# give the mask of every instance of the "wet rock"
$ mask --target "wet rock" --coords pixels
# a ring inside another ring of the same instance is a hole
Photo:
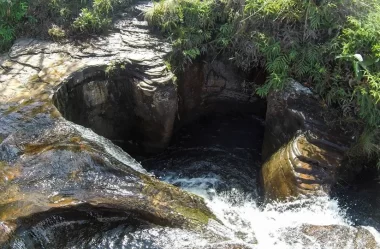
[[[65,209],[76,209],[85,206],[90,210],[101,208],[130,212],[144,220],[160,225],[173,227],[194,228],[198,226],[207,224],[209,219],[214,217],[205,205],[201,198],[187,193],[177,188],[161,182],[145,174],[145,170],[135,161],[107,140],[84,128],[64,122],[58,122],[51,126],[41,127],[37,131],[32,129],[16,132],[3,141],[0,148],[1,152],[0,161],[7,161],[6,168],[0,175],[0,219],[3,224],[14,224],[13,232],[37,221],[43,217]]]
[[[166,83],[157,85],[144,83],[142,76],[148,68],[129,61],[118,61],[116,65],[110,66],[91,66],[76,72],[63,82],[53,99],[55,104],[65,118],[83,126],[89,127],[99,134],[108,138],[124,147],[128,151],[139,149],[149,152],[156,152],[164,149],[168,144],[172,135],[173,125],[177,110],[177,96],[175,87],[170,78]]]
[[[134,18],[142,12],[138,3],[134,10],[134,17],[127,13],[114,23],[114,31],[107,36],[99,37],[81,42],[60,44],[52,42],[33,39],[24,39],[16,41],[9,53],[1,56],[0,61],[0,100],[2,104],[1,110],[5,114],[0,116],[1,122],[8,124],[0,129],[0,133],[3,138],[23,124],[13,120],[24,118],[23,110],[31,107],[31,102],[43,102],[46,108],[55,109],[51,104],[51,96],[58,90],[54,99],[64,117],[72,121],[91,128],[101,135],[109,136],[113,141],[119,133],[118,140],[125,144],[131,139],[147,152],[161,150],[168,144],[177,110],[177,103],[176,90],[173,80],[173,74],[167,70],[163,59],[170,51],[170,46],[160,38],[150,33],[146,22]],[[34,114],[45,113],[35,111]],[[130,136],[138,134],[135,138]]]
[[[253,245],[248,245],[236,243],[234,243],[228,242],[230,243],[217,243],[205,246],[199,247],[188,247],[184,249],[250,249],[257,248]]]
[[[357,227],[338,225],[328,225],[324,226],[310,225],[304,225],[298,228],[292,228],[284,233],[284,240],[287,244],[291,244],[299,246],[303,248],[315,248],[315,245],[323,245],[323,248],[339,248],[362,249],[364,248],[369,249],[376,249],[380,248],[374,236],[370,231],[363,227]]]
[[[171,74],[166,68],[163,57],[171,50],[167,44],[150,33],[146,23],[126,14],[116,21],[114,29],[109,35],[75,43],[57,43],[32,39],[18,40],[9,52],[0,56],[0,242],[47,217],[68,210],[85,210],[96,213],[100,209],[131,213],[140,219],[163,226],[187,228],[199,228],[214,217],[201,198],[154,179],[136,161],[107,139],[66,119],[80,123],[114,140],[117,132],[121,132],[124,140],[133,138],[147,151],[163,149],[169,141],[177,108],[176,93]],[[140,13],[137,5],[135,14]]]
[[[298,134],[288,144],[280,148],[264,165],[262,169],[263,185],[266,199],[286,200],[289,197],[295,197],[301,194],[306,195],[316,195],[329,193],[332,186],[337,179],[336,172],[343,154],[339,151],[334,151],[333,147],[321,146],[316,142],[303,134]]]
[[[262,155],[264,163],[262,170],[262,180],[265,197],[268,199],[275,199],[284,200],[289,197],[293,196],[295,197],[301,194],[309,195],[318,194],[327,194],[337,179],[337,172],[350,140],[338,127],[334,127],[327,125],[324,114],[327,110],[312,93],[309,89],[294,81],[293,80],[285,90],[272,92],[268,98],[268,106],[266,120],[266,124]]]

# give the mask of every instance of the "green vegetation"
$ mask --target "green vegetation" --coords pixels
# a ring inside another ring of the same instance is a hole
[[[268,76],[265,84],[256,86],[255,93],[264,97],[273,89],[282,89],[291,77],[314,89],[331,108],[339,108],[343,122],[354,122],[357,127],[362,127],[363,134],[358,141],[361,145],[359,150],[371,157],[380,153],[380,107],[380,25],[380,0],[243,0],[239,1],[225,0],[160,0],[146,14],[146,18],[150,24],[159,28],[172,42],[174,47],[173,58],[179,59],[178,66],[202,56],[227,58],[246,71],[256,67],[265,68]]]
[[[26,16],[28,7],[26,1],[18,1],[0,0],[0,51],[7,49],[10,45],[16,35],[16,30],[22,21]]]
[[[98,34],[105,32],[109,29],[112,22],[112,16],[117,10],[130,4],[130,0],[0,0],[0,51],[4,51],[8,49],[15,38],[25,35],[44,37],[48,35],[55,40],[60,40],[67,37],[71,37],[79,35]]]
[[[380,41],[380,0],[198,0],[159,0],[146,14],[146,18],[150,24],[159,28],[170,40],[174,47],[172,58],[169,63],[174,71],[187,63],[204,56],[213,59],[217,57],[227,59],[246,71],[259,67],[265,69],[268,76],[264,85],[255,85],[255,93],[264,97],[273,89],[282,89],[291,77],[315,90],[331,109],[339,110],[341,118],[336,122],[354,124],[362,132],[358,139],[358,146],[353,147],[352,154],[362,153],[370,157],[378,157],[380,149]],[[7,50],[15,38],[25,35],[42,37],[46,36],[56,40],[106,32],[112,23],[112,17],[119,8],[129,5],[131,0],[0,0],[0,51]]]
[[[59,40],[62,39],[66,37],[66,31],[61,28],[55,25],[54,25],[48,30],[48,34],[55,40]]]
[[[111,77],[115,76],[120,75],[121,71],[125,70],[129,62],[128,61],[112,60],[107,66],[105,69],[105,73],[107,77]]]

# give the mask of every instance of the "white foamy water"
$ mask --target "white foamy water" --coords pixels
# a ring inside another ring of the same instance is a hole
[[[319,244],[316,239],[308,236],[302,233],[299,228],[304,224],[325,226],[328,225],[341,225],[347,227],[352,225],[344,210],[338,206],[338,201],[325,196],[309,198],[302,198],[284,203],[275,203],[259,206],[254,196],[248,196],[237,190],[233,189],[223,192],[218,193],[215,189],[219,179],[216,177],[208,176],[191,179],[192,178],[177,178],[173,176],[167,176],[163,180],[181,187],[188,191],[204,197],[207,204],[217,217],[227,227],[232,230],[234,235],[231,239],[239,243],[252,246],[252,248],[263,249],[330,249],[342,248],[333,245]],[[378,239],[380,234],[373,228],[369,226],[368,230]],[[353,244],[347,243],[346,249],[357,248]],[[308,245],[310,241],[312,244]]]
[[[44,248],[72,248],[79,249],[84,248],[137,249],[141,248],[152,249],[199,249],[234,248],[227,245],[244,245],[244,248],[262,249],[374,249],[380,247],[366,247],[368,236],[363,240],[356,241],[357,234],[357,228],[351,226],[351,222],[343,209],[339,207],[338,202],[325,196],[308,199],[304,198],[283,203],[275,203],[260,206],[256,200],[257,196],[249,196],[236,189],[232,189],[222,192],[218,192],[220,180],[217,175],[209,174],[205,177],[189,178],[181,178],[173,174],[162,179],[204,197],[207,204],[224,226],[213,220],[209,222],[207,229],[201,233],[175,228],[141,224],[131,216],[106,215],[91,213],[82,214],[77,217],[66,216],[58,214],[47,218],[22,233],[7,248],[15,249]],[[337,230],[322,227],[322,233],[314,233],[311,225],[340,225]],[[373,227],[364,227],[376,240],[379,246],[380,235]],[[311,234],[304,231],[305,226]]]

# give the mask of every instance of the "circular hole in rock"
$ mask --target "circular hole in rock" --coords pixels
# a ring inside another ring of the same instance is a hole
[[[147,139],[140,131],[139,127],[142,121],[135,113],[136,99],[136,78],[131,74],[127,70],[110,75],[106,73],[106,66],[94,66],[75,73],[71,77],[64,81],[54,95],[53,99],[54,103],[64,118],[75,123],[91,129],[98,134],[107,138],[127,151],[131,153],[137,152],[141,150],[141,142]]]

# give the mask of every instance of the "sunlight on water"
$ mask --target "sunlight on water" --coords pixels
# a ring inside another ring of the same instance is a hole
[[[6,248],[18,249],[43,248],[91,248],[130,249],[134,248],[159,249],[201,249],[234,248],[225,245],[238,244],[244,248],[261,249],[363,249],[368,247],[359,247],[352,240],[356,235],[356,228],[352,227],[350,222],[344,210],[338,206],[338,202],[325,196],[293,200],[286,203],[276,203],[261,205],[256,201],[257,197],[248,195],[241,191],[234,189],[218,192],[220,180],[216,174],[208,174],[203,177],[191,178],[178,177],[173,174],[167,174],[163,180],[181,187],[186,190],[204,197],[207,204],[224,226],[215,221],[210,221],[206,231],[200,233],[174,228],[157,226],[135,218],[133,215],[116,216],[112,214],[84,213],[72,217],[59,214],[51,216],[34,225],[31,229],[23,232]],[[327,242],[320,242],[317,237],[305,234],[302,230],[306,224],[313,225],[343,225],[343,237],[339,235],[339,231],[327,236]],[[375,237],[378,244],[380,240],[379,233],[372,227],[364,227]]]
[[[326,245],[314,244],[309,246],[305,246],[304,239],[312,240],[298,230],[296,230],[304,224],[319,225],[337,225],[350,226],[351,224],[344,210],[338,206],[338,201],[325,196],[293,200],[285,203],[274,203],[259,206],[254,196],[246,195],[236,189],[218,193],[215,189],[217,189],[218,181],[217,177],[210,175],[193,179],[189,178],[178,178],[168,175],[163,180],[181,187],[200,196],[204,197],[209,207],[222,222],[226,226],[235,232],[235,237],[231,239],[252,245],[256,243],[256,248],[262,249],[273,248],[283,249],[310,248],[316,249],[321,248],[335,248]],[[380,235],[376,230],[369,228],[373,234]],[[287,236],[291,230],[291,245],[288,238]]]

